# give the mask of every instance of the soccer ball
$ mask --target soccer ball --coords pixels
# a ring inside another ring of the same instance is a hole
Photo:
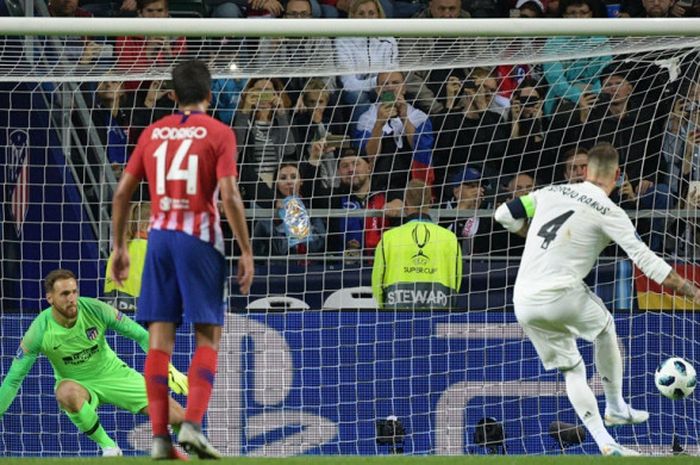
[[[693,393],[697,382],[696,375],[696,371],[693,366],[683,359],[678,357],[672,357],[662,362],[656,370],[655,375],[655,382],[656,386],[662,395],[666,397],[674,400],[686,398]]]

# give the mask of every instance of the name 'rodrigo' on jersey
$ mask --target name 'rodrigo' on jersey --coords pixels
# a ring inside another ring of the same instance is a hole
[[[563,291],[579,285],[592,268],[603,249],[613,240],[620,246],[644,273],[656,282],[664,281],[670,271],[670,266],[649,249],[638,237],[634,226],[625,212],[611,200],[601,188],[589,182],[575,184],[553,185],[528,194],[523,203],[530,202],[529,210],[534,210],[528,230],[526,243],[514,289],[514,302],[541,303],[551,302],[561,296]]]
[[[210,243],[223,254],[223,236],[219,222],[220,216],[216,204],[218,197],[218,180],[224,177],[237,176],[235,135],[228,126],[201,112],[180,112],[160,119],[144,130],[125,170],[139,179],[147,178],[151,200],[151,229],[181,231]]]

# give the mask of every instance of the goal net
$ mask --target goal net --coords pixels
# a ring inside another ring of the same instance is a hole
[[[623,173],[612,197],[628,211],[643,241],[689,279],[697,279],[698,222],[696,211],[700,198],[700,99],[698,20],[554,20],[541,22],[521,20],[156,20],[140,21],[0,18],[0,140],[4,149],[2,231],[1,376],[6,376],[24,331],[46,304],[41,279],[54,268],[69,268],[77,274],[82,295],[105,299],[132,316],[135,290],[114,291],[104,272],[110,249],[110,204],[116,183],[140,133],[151,122],[176,110],[168,72],[180,60],[196,58],[209,63],[213,76],[211,114],[236,130],[239,176],[255,254],[256,276],[250,297],[241,297],[232,283],[214,393],[205,426],[211,440],[225,455],[362,454],[597,454],[593,440],[572,433],[553,434],[563,423],[580,426],[558,373],[545,371],[514,317],[511,292],[524,244],[493,223],[492,212],[498,204],[547,184],[581,181],[590,147],[610,141],[620,153]],[[618,442],[648,453],[698,452],[698,403],[694,397],[673,402],[658,395],[653,371],[666,357],[679,356],[698,366],[699,317],[693,304],[644,279],[621,250],[610,246],[585,281],[613,312],[624,355],[624,398],[652,414],[647,424],[615,430]],[[417,293],[406,298],[421,309],[379,310],[369,288],[375,248],[383,232],[401,223],[403,192],[414,178],[430,186],[432,219],[457,234],[463,254],[463,277],[456,301],[449,309],[432,309]],[[59,411],[53,395],[54,380],[49,362],[41,357],[0,422],[0,455],[94,455],[100,451]],[[148,419],[104,405],[98,410],[103,426],[129,455],[149,450]],[[130,365],[142,370],[144,356],[133,341],[110,335],[111,346]],[[185,326],[178,335],[174,364],[185,372],[194,345]],[[603,409],[602,384],[594,370],[591,344],[580,344],[590,382]],[[141,188],[132,220],[134,241],[142,237],[148,195]],[[230,274],[235,276],[237,250],[223,221]]]

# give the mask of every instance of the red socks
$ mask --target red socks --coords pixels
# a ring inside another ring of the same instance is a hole
[[[149,349],[145,363],[145,374],[147,394],[149,404],[148,410],[151,421],[153,436],[168,436],[169,399],[168,384],[168,364],[170,360],[170,354],[160,350],[154,349]]]
[[[217,352],[210,347],[206,346],[196,348],[188,373],[189,393],[187,401],[185,420],[194,424],[201,425],[204,415],[206,412],[213,387],[217,364]]]

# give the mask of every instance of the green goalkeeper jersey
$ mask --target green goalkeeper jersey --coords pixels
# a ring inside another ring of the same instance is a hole
[[[53,317],[51,308],[45,309],[35,318],[23,337],[15,359],[0,388],[0,417],[4,414],[14,399],[22,382],[36,361],[39,354],[43,353],[51,363],[57,383],[63,379],[87,382],[106,376],[111,376],[114,369],[125,364],[113,351],[105,339],[106,330],[111,329],[126,337],[135,340],[144,351],[148,351],[148,331],[122,313],[105,303],[93,298],[79,297],[77,319],[74,325],[68,328],[59,325]]]

